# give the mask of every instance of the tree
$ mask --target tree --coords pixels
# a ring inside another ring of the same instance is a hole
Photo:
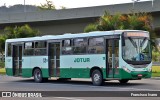
[[[97,26],[91,28],[91,24],[89,24],[89,25],[85,27],[84,31],[87,32],[89,32],[85,30],[87,29],[91,29],[88,31],[95,31],[95,30],[99,31],[103,31],[118,30],[128,29],[135,30],[145,30],[151,32],[153,34],[152,28],[151,24],[152,26],[152,16],[150,14],[144,13],[134,13],[127,15],[123,15],[118,13],[114,15],[110,15],[110,13],[106,12],[105,11],[104,15],[101,16],[98,20],[94,26]]]
[[[38,30],[34,29],[33,29],[28,25],[27,24],[22,26],[9,27],[9,26],[4,29],[4,33],[6,34],[0,35],[0,52],[2,56],[4,54],[5,42],[6,39],[18,38],[33,37],[41,34],[40,33]]]
[[[7,27],[4,29],[5,35],[7,39],[15,38],[19,38],[32,37],[39,35],[40,35],[39,31],[35,29],[33,29],[28,25],[27,24],[23,26],[8,27]]]
[[[5,44],[6,36],[4,35],[0,35],[0,52],[2,56],[4,53]],[[3,55],[2,58],[3,60]]]
[[[97,25],[95,24],[90,24],[86,27],[85,27],[84,31],[86,32],[97,31]]]
[[[66,7],[64,6],[60,6],[61,9],[66,9]]]
[[[41,4],[41,6],[37,6],[42,10],[56,10],[56,8],[53,2],[49,0],[46,0],[46,3],[45,4]]]

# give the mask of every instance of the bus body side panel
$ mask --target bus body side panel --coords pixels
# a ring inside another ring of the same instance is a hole
[[[33,71],[33,68],[37,67],[41,69],[42,73],[42,76],[47,78],[48,76],[49,78],[48,64],[48,56],[32,56],[31,59],[31,68]]]
[[[21,58],[23,59],[22,63],[22,76],[25,77],[32,77],[32,73],[31,62],[30,63],[31,58],[30,60],[31,57],[28,57],[26,56]]]
[[[107,55],[103,54],[94,54],[90,55],[66,55],[60,56],[60,77],[65,78],[89,78],[90,76],[90,69],[93,67],[98,67],[102,70],[103,76],[105,79],[106,77],[106,69],[105,64],[106,66],[105,56]]]
[[[13,60],[12,62],[12,57],[7,57],[5,58],[5,62],[6,74],[9,76],[13,76],[13,70],[12,66]]]
[[[26,57],[28,56],[24,57],[23,56],[22,74],[23,77],[32,77],[33,76],[32,73],[34,68],[37,67],[41,69],[43,77],[49,77],[48,72],[48,63],[47,58],[49,57],[45,56],[34,56]]]

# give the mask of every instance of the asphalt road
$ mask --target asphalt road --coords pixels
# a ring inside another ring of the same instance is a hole
[[[16,77],[4,76],[0,76],[0,91],[159,91],[160,93],[160,79],[152,79],[134,80],[130,81],[126,84],[121,84],[117,81],[109,81],[105,82],[104,86],[93,86],[90,80],[91,79],[73,79],[70,81],[58,81],[54,79],[50,79],[48,82],[42,83],[35,83],[33,79],[34,78],[26,78]],[[160,100],[160,97],[56,97],[48,98],[44,97],[46,98],[32,98],[32,100],[38,100],[36,99],[43,100],[51,100],[49,99],[56,100],[108,100],[110,99],[115,100],[119,99],[120,100],[134,100],[138,99],[143,100]],[[28,100],[28,98],[12,98],[12,100],[20,100],[24,99]],[[0,100],[11,100],[11,98],[0,98]]]

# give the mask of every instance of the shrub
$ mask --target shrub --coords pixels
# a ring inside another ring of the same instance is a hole
[[[4,68],[5,66],[5,62],[1,61],[0,62],[0,68]]]

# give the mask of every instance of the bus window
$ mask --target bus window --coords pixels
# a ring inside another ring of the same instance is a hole
[[[11,56],[11,43],[8,43],[7,48],[7,56]]]
[[[72,53],[71,40],[63,40],[62,45],[63,46],[62,49],[62,54],[67,55],[68,54],[72,54]]]
[[[27,56],[34,55],[34,42],[26,42],[24,48],[24,55]]]
[[[40,42],[35,42],[35,55],[46,55],[47,53],[46,49],[47,45],[47,42],[45,41],[38,41]]]
[[[75,54],[82,54],[86,53],[86,49],[88,42],[87,43],[87,38],[77,38],[79,39],[74,39],[74,43],[73,52]]]
[[[62,43],[63,47],[65,47],[71,46],[71,40],[63,40],[63,45]]]
[[[100,54],[104,53],[104,38],[100,37],[96,38],[90,38],[89,41],[88,53],[93,54]]]

